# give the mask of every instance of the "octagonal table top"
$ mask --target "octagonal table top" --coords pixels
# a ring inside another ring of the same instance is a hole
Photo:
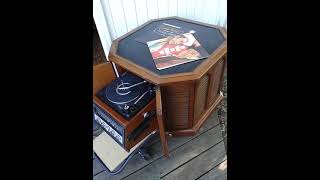
[[[170,18],[157,19],[149,21],[133,30],[132,31],[113,41],[109,56],[110,61],[113,61],[123,67],[126,64],[125,68],[139,75],[139,71],[145,71],[144,74],[147,73],[152,76],[154,82],[158,78],[159,80],[164,78],[168,80],[176,76],[183,75],[196,75],[202,71],[200,70],[207,67],[205,66],[212,66],[214,62],[209,62],[219,58],[226,53],[226,45],[227,37],[226,32],[222,27],[211,25],[177,17],[168,17]],[[195,31],[194,36],[205,50],[211,55],[207,58],[198,60],[179,65],[165,69],[159,70],[156,67],[153,59],[149,50],[148,45],[137,41],[135,39],[155,29],[162,23],[165,23],[193,30]],[[160,81],[155,83],[159,85]]]

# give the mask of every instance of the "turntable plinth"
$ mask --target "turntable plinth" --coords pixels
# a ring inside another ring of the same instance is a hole
[[[166,138],[169,136],[187,136],[194,135],[203,124],[211,113],[217,106],[223,98],[223,96],[220,91],[222,87],[223,73],[226,65],[227,55],[227,34],[225,29],[221,27],[189,20],[178,17],[172,17],[152,20],[151,20],[113,41],[109,55],[109,60],[115,63],[121,72],[125,71],[129,71],[157,86],[157,103],[157,115],[161,139],[164,150],[164,154],[168,157],[168,152]],[[135,38],[157,27],[160,23],[166,23],[195,30],[194,36],[210,55],[208,58],[191,62],[166,69],[160,70],[156,68],[147,45],[136,41]]]

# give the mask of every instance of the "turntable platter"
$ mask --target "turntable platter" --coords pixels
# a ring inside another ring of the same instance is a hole
[[[125,118],[129,120],[132,117],[148,103],[155,97],[155,91],[154,86],[143,79],[128,72],[124,72],[121,76],[114,80],[96,93],[96,96],[106,104],[119,113]]]
[[[143,81],[142,79],[138,78],[133,78],[130,76],[124,76],[119,78],[114,81],[106,88],[105,93],[106,98],[111,102],[117,104],[126,104],[135,100],[141,95],[141,92],[145,91],[146,87],[144,86],[136,86],[133,88],[124,89],[126,88]],[[127,77],[131,77],[132,78],[127,78]]]

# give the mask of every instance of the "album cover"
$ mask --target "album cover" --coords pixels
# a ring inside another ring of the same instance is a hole
[[[160,39],[165,37],[178,35],[186,33],[195,33],[195,31],[187,28],[181,27],[171,24],[165,23],[163,23],[151,31],[140,36],[135,39],[137,41],[145,44],[149,41]]]
[[[160,70],[171,67],[190,62],[206,58],[210,55],[207,52],[195,38],[192,33],[187,33],[179,35],[173,36],[169,36],[165,38],[147,42],[150,51],[153,59],[158,70]]]

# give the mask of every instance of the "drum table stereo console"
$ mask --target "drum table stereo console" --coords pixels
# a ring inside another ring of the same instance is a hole
[[[156,118],[155,86],[129,72],[124,72],[120,77],[105,81],[105,82],[110,81],[103,86],[102,87],[101,79],[110,78],[110,76],[96,75],[94,81],[94,91],[93,104],[94,120],[99,123],[105,132],[117,143],[124,149],[128,151],[152,132],[158,128]],[[99,66],[110,66],[110,63],[100,65],[95,68],[99,69]],[[108,70],[113,71],[112,68]]]
[[[225,29],[221,27],[189,20],[177,17],[170,17],[161,19],[151,20],[113,41],[108,57],[111,62],[115,63],[120,73],[127,71],[131,72],[145,80],[156,86],[156,100],[157,118],[162,145],[164,153],[168,157],[167,137],[176,136],[187,136],[194,135],[200,128],[207,119],[211,113],[223,99],[223,95],[220,91],[222,87],[223,75],[227,58],[227,34]],[[147,33],[155,30],[162,23],[170,24],[176,26],[194,30],[194,36],[205,50],[211,55],[208,58],[187,63],[161,70],[157,70],[147,44],[136,41],[135,39],[142,36]]]

